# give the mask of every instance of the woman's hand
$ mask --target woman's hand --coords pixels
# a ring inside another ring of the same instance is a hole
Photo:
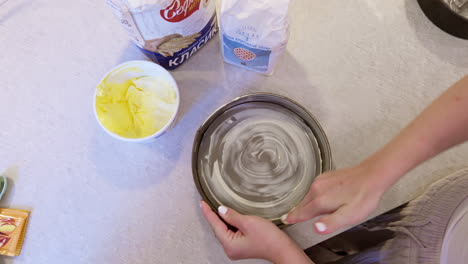
[[[204,216],[211,226],[216,236],[222,245],[227,255],[231,260],[248,259],[250,258],[263,259],[276,263],[312,263],[299,246],[283,232],[280,230],[271,222],[259,217],[253,216],[242,215],[232,209],[222,206],[218,207],[219,214],[227,223],[239,229],[235,232],[230,230],[224,222],[211,209],[203,200],[200,205]]]
[[[383,193],[409,171],[423,162],[452,147],[468,140],[468,84],[468,76],[465,76],[446,91],[428,107],[397,136],[381,149],[357,167],[326,173],[320,176],[314,181],[308,194],[300,205],[288,215],[283,217],[285,222],[292,223],[304,221],[325,214],[329,214],[320,218],[315,224],[315,228],[319,233],[328,234],[348,225],[358,224],[374,211]]]
[[[308,220],[324,214],[314,225],[316,231],[321,234],[327,234],[332,233],[346,226],[358,224],[364,220],[375,210],[386,187],[378,182],[380,175],[370,166],[364,164],[356,167],[324,173],[316,178],[310,188],[309,192],[301,203],[293,210],[288,215],[283,217],[283,222],[291,224]]]

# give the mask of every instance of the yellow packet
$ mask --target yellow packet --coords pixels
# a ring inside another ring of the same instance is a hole
[[[29,215],[29,211],[14,209],[0,208],[0,255],[13,256],[18,256],[20,253],[24,242],[24,238],[28,220]]]

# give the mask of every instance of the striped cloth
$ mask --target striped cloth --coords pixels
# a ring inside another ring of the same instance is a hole
[[[446,177],[432,184],[424,194],[405,205],[373,219],[321,245],[331,249],[330,245],[334,245],[333,252],[348,253],[348,255],[338,259],[318,260],[311,255],[312,259],[319,263],[350,264],[417,264],[421,263],[428,264],[456,264],[468,263],[468,236],[463,234],[468,234],[468,168],[467,168]],[[382,236],[382,231],[389,231],[393,234],[378,243],[363,249],[361,240],[379,240],[374,236]],[[358,240],[356,235],[351,239],[344,241],[343,237],[358,233],[361,232]],[[367,235],[362,235],[363,230]]]

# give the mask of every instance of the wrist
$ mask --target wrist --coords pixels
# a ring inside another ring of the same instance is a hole
[[[358,165],[360,171],[362,176],[367,178],[363,181],[367,183],[369,188],[381,194],[391,187],[401,175],[399,171],[394,167],[391,166],[391,164],[387,164],[385,160],[381,159],[378,157],[373,156]]]
[[[384,150],[383,150],[376,153],[361,163],[358,167],[360,167],[363,172],[362,174],[369,178],[365,180],[371,185],[370,187],[383,194],[389,188],[400,178],[409,170],[410,165],[406,164],[407,162],[403,159],[401,157],[397,158],[391,157],[394,156]]]
[[[296,263],[298,264],[307,263],[311,263],[310,259],[307,256],[297,243],[290,238],[288,236],[286,241],[274,250],[271,257],[266,260],[276,264]]]

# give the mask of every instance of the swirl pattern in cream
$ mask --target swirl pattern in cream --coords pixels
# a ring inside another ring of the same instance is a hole
[[[262,102],[245,103],[230,109],[217,118],[206,131],[200,144],[199,157],[199,173],[203,183],[211,194],[219,203],[235,209],[244,214],[258,215],[271,220],[276,219],[290,210],[301,201],[307,192],[314,177],[321,168],[317,159],[320,155],[316,140],[311,130],[304,121],[291,111],[275,104]]]

